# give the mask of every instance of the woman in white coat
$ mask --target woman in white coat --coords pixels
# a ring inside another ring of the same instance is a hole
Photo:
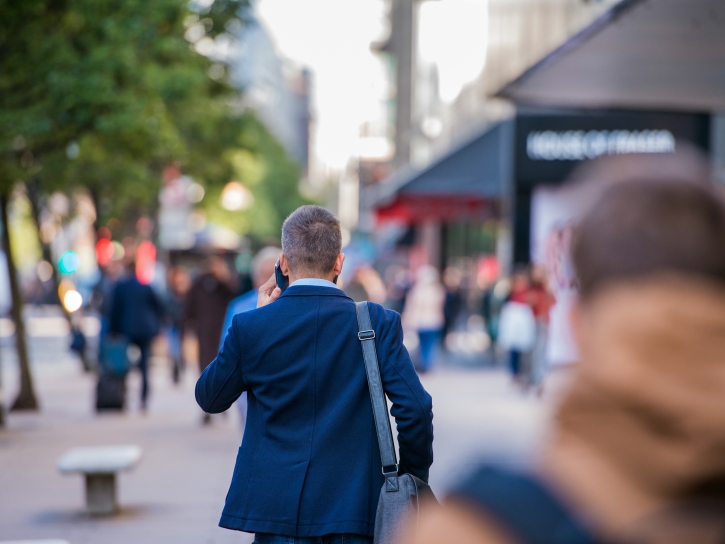
[[[404,327],[409,330],[414,330],[418,334],[420,345],[420,357],[419,372],[427,372],[432,367],[435,348],[441,337],[444,321],[445,288],[440,281],[438,271],[432,265],[424,265],[416,273],[416,282],[407,296],[402,318]]]

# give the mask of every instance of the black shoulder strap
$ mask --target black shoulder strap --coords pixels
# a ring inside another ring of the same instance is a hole
[[[500,523],[523,544],[597,544],[597,540],[584,524],[543,484],[531,476],[492,466],[482,466],[461,485],[454,489],[451,494],[481,508]]]
[[[375,344],[375,332],[372,326],[367,302],[357,302],[356,308],[359,330],[358,337],[361,343],[367,378],[370,394],[383,471],[386,481],[386,490],[397,491],[398,487],[397,474],[398,468],[386,400],[382,384]]]

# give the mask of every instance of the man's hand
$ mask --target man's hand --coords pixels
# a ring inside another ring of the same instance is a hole
[[[264,306],[273,302],[281,296],[282,292],[280,288],[276,284],[275,276],[273,273],[269,280],[258,289],[258,297],[257,308]]]

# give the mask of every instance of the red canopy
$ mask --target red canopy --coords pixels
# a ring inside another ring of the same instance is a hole
[[[493,200],[477,195],[456,195],[444,194],[430,195],[402,194],[398,193],[392,203],[376,208],[376,217],[378,222],[393,221],[409,223],[419,223],[428,221],[449,222],[470,219],[484,219],[494,214],[496,210],[496,205]]]

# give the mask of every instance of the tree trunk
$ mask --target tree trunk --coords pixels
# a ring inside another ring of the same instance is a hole
[[[95,218],[93,224],[94,232],[96,235],[96,239],[97,241],[98,230],[101,224],[101,197],[98,188],[95,186],[88,187],[88,188],[95,210]]]
[[[2,234],[6,256],[7,266],[12,298],[12,315],[15,326],[15,339],[20,375],[20,390],[18,396],[12,405],[10,410],[38,410],[38,403],[34,389],[28,354],[23,316],[23,302],[17,275],[10,241],[8,211],[9,191],[5,191],[0,194],[0,218],[2,222]]]
[[[60,280],[56,263],[53,257],[51,246],[44,241],[41,233],[40,212],[40,188],[37,180],[31,179],[26,185],[27,195],[31,205],[32,214],[42,251],[42,258],[51,264],[52,270],[52,281],[55,294],[59,292]],[[71,315],[66,309],[61,299],[60,307],[69,325],[70,330],[75,334],[76,328]],[[85,349],[78,352],[84,372],[89,372],[91,368]]]

